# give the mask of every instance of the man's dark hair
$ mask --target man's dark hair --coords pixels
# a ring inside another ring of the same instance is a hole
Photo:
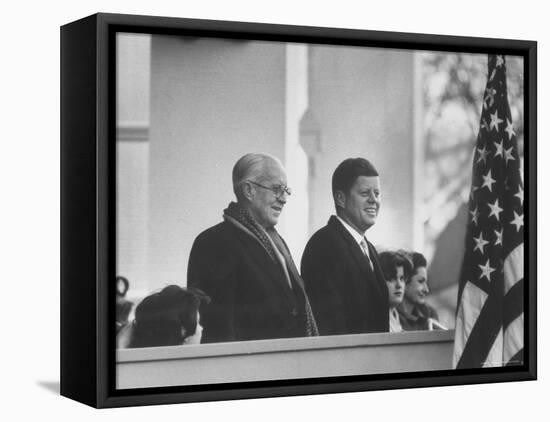
[[[349,158],[340,163],[333,173],[332,180],[332,189],[333,197],[337,191],[342,191],[347,194],[359,176],[373,177],[379,175],[374,166],[366,159],[358,157],[360,158]]]

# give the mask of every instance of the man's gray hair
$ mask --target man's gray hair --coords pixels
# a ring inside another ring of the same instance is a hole
[[[282,168],[282,163],[277,158],[267,154],[257,153],[248,153],[241,157],[236,163],[233,168],[232,174],[233,190],[238,200],[242,200],[242,186],[246,181],[251,179],[253,180],[262,174],[265,162],[273,161],[279,163]]]

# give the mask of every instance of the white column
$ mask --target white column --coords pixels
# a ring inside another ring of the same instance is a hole
[[[136,300],[148,293],[148,228],[149,176],[149,103],[150,81],[150,60],[151,36],[143,34],[128,34],[122,33],[117,35],[117,96],[116,100],[117,120],[116,165],[116,245],[117,275],[125,276],[130,281],[129,299]]]
[[[308,239],[308,159],[300,143],[300,121],[307,108],[308,103],[307,44],[287,44],[286,49],[285,126],[285,155],[284,160],[287,173],[288,183],[294,193],[289,197],[281,220],[279,229],[287,242],[297,266],[299,267],[304,247]]]

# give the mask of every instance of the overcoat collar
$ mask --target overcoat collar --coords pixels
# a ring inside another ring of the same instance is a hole
[[[275,284],[281,288],[294,307],[296,297],[286,280],[284,273],[280,263],[273,260],[262,245],[259,239],[243,225],[236,220],[225,215],[224,218],[234,229],[238,237],[242,242],[253,261],[257,263],[268,274]],[[303,286],[298,283],[299,287],[303,290]]]

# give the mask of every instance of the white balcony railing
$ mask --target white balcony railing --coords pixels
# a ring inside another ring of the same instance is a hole
[[[167,386],[176,386],[236,382],[356,375],[423,371],[451,369],[454,330],[442,331],[432,331],[351,335],[225,343],[133,349],[121,349],[117,351],[117,389]]]

